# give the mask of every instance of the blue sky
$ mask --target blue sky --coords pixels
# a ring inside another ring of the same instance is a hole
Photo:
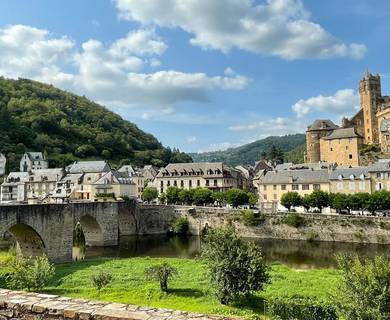
[[[23,77],[37,79],[86,96],[103,104],[157,137],[162,143],[188,152],[224,149],[268,136],[300,132],[315,118],[329,118],[338,122],[343,115],[352,115],[359,103],[357,92],[358,81],[366,70],[381,74],[383,94],[390,93],[389,42],[386,37],[390,32],[390,4],[388,0],[330,0],[326,1],[304,0],[207,0],[82,0],[53,1],[49,0],[1,0],[0,5],[0,75],[12,78]]]

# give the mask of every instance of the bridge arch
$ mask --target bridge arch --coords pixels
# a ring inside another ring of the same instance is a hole
[[[100,225],[97,220],[93,217],[89,215],[85,215],[81,217],[80,218],[78,222],[80,224],[85,238],[85,242],[86,246],[104,246],[104,238],[103,231]]]
[[[33,258],[47,254],[45,244],[41,236],[35,229],[28,225],[22,223],[18,223],[7,229],[14,237],[16,241],[16,247],[17,255],[25,257],[33,257]]]

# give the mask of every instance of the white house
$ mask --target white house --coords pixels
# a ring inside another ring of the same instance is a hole
[[[23,172],[29,172],[27,171],[46,169],[49,167],[48,161],[44,158],[44,156],[42,152],[26,152],[22,157],[20,161],[20,171]]]
[[[0,176],[3,176],[5,173],[6,163],[6,159],[5,154],[4,156],[1,152],[0,155]]]
[[[28,178],[28,172],[11,172],[6,178],[2,185],[1,184],[0,201],[2,203],[15,203],[22,202],[26,201],[26,197],[27,195],[25,183]]]

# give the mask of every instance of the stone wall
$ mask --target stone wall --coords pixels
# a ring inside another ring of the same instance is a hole
[[[166,309],[147,308],[132,305],[75,299],[51,295],[4,290],[0,289],[0,320],[14,320],[21,319],[25,320],[44,319],[77,319],[82,320],[86,319],[95,320],[114,320],[118,319],[129,320],[163,320],[167,319],[188,320],[209,320],[224,319],[219,317],[214,317],[191,313]]]
[[[142,205],[138,209],[141,217],[148,217],[146,226],[141,222],[143,232],[144,234],[148,225],[152,225],[152,230],[162,233],[166,232],[169,228],[169,222],[175,220],[179,215],[188,217],[190,225],[190,233],[194,235],[200,235],[205,227],[218,227],[233,223],[241,236],[268,239],[308,240],[329,241],[390,244],[390,218],[354,216],[333,215],[317,214],[300,214],[303,218],[303,225],[298,228],[290,226],[286,223],[287,214],[261,214],[262,221],[258,226],[252,227],[248,227],[242,224],[240,219],[241,211],[229,209],[200,207],[170,206],[154,206]]]

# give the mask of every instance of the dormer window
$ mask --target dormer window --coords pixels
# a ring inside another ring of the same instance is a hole
[[[351,174],[353,175],[350,175],[350,180],[354,180],[355,179],[355,175]]]
[[[343,180],[343,176],[341,175],[339,175],[338,178],[339,180]]]

